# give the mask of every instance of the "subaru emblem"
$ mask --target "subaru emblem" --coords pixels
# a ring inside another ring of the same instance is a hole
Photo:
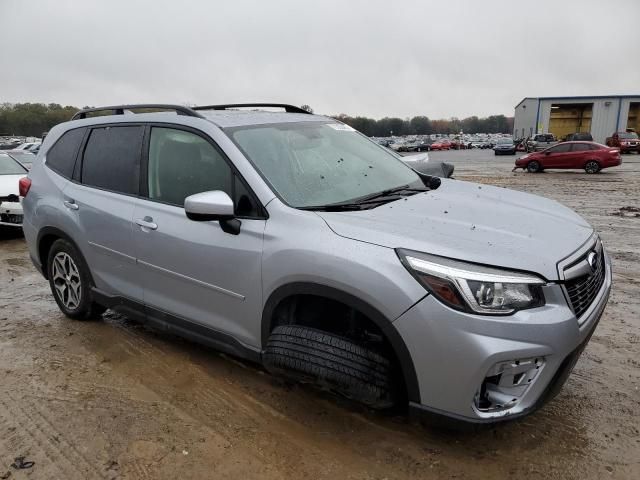
[[[589,264],[592,271],[596,271],[597,254],[595,251],[591,251],[588,255],[587,260]]]

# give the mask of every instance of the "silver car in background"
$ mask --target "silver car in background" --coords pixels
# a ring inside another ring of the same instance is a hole
[[[434,177],[412,170],[387,150],[340,122],[287,105],[233,105],[193,107],[158,105],[118,106],[79,111],[72,120],[54,127],[45,140],[22,189],[25,214],[24,231],[33,263],[49,281],[54,299],[66,316],[84,320],[109,308],[265,366],[270,372],[312,383],[375,408],[409,405],[410,411],[470,422],[493,422],[529,414],[553,396],[563,384],[599,322],[611,288],[611,264],[605,248],[591,226],[571,210],[552,200],[506,189]],[[112,115],[86,117],[97,110],[109,110]],[[257,111],[266,106],[284,108],[284,112]],[[141,108],[165,111],[153,113],[134,113]]]

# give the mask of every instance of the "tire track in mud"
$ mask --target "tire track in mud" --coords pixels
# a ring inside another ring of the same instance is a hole
[[[66,479],[107,478],[103,472],[80,452],[77,448],[63,438],[64,432],[54,426],[46,412],[41,411],[36,404],[27,397],[15,398],[8,390],[0,390],[0,427],[3,431],[12,433],[3,441],[5,451],[13,451],[17,455],[29,454],[29,458],[36,461],[32,471],[35,472],[40,462],[45,467],[49,465],[60,473],[60,479]]]
[[[195,383],[189,391],[189,396],[195,401],[196,411],[190,411],[189,415],[196,414],[200,417],[208,417],[208,411],[218,411],[221,416],[225,416],[229,413],[240,410],[242,414],[251,418],[257,424],[263,421],[261,414],[253,408],[243,403],[238,401],[238,395],[234,396],[226,391],[219,385],[206,386],[197,377],[204,376],[217,384],[221,382],[218,378],[208,376],[200,367],[188,363],[188,375]],[[134,358],[141,355],[150,363],[146,365],[160,366],[161,373],[157,368],[151,368],[151,376],[146,372],[142,383],[157,393],[163,398],[167,398],[175,389],[171,384],[167,385],[167,373],[175,374],[176,367],[164,360],[165,352],[160,348],[142,337],[145,332],[137,332],[133,331],[125,325],[118,325],[118,331],[129,337],[124,340],[126,351]],[[216,355],[215,351],[211,350],[212,354]],[[260,406],[262,402],[257,402]]]
[[[222,437],[226,442],[254,457],[261,463],[268,459],[271,466],[282,472],[288,472],[291,468],[288,461],[275,446],[277,442],[283,448],[305,451],[307,460],[323,464],[327,463],[349,465],[359,464],[362,459],[355,461],[350,456],[350,449],[336,444],[329,435],[309,436],[309,427],[282,413],[229,380],[225,371],[214,377],[201,366],[194,363],[178,350],[189,348],[189,344],[170,345],[172,334],[158,333],[167,337],[155,340],[167,343],[166,348],[173,350],[173,358],[181,360],[175,364],[166,361],[167,351],[142,336],[150,333],[144,326],[131,328],[126,324],[107,322],[124,336],[118,343],[123,349],[132,353],[132,358],[141,357],[146,365],[143,378],[139,379],[140,383],[156,393],[168,407],[175,411],[174,416],[185,421],[185,415],[205,428]],[[175,392],[184,390],[180,381],[175,381],[176,364],[183,370],[177,374],[184,375],[188,384],[188,398],[175,398]],[[348,413],[344,415],[363,427],[367,422],[363,419]],[[216,360],[233,363],[211,349],[211,354],[217,356]],[[128,369],[128,375],[137,376],[137,372]],[[365,461],[355,471],[365,467]]]

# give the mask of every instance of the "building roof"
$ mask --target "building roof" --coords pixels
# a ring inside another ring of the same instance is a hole
[[[521,100],[515,107],[516,108],[528,99],[541,100],[579,100],[602,99],[619,99],[636,98],[640,99],[640,94],[635,95],[605,95],[583,96],[563,96],[541,97],[526,97]]]

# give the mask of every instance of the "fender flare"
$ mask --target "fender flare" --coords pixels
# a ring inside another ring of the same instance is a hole
[[[41,246],[43,238],[50,236],[54,236],[65,240],[72,244],[78,251],[82,257],[82,261],[87,264],[81,249],[79,248],[77,243],[67,234],[63,231],[56,227],[47,226],[40,229],[37,236],[37,243],[38,261],[41,267],[41,272],[45,279],[48,279],[48,276],[46,263],[47,259],[41,258]],[[91,277],[90,270],[89,272]],[[91,279],[93,281],[92,276]]]
[[[261,331],[262,345],[265,346],[272,328],[273,313],[282,300],[294,295],[314,295],[331,299],[345,304],[364,314],[380,328],[388,340],[398,360],[406,388],[409,402],[420,403],[420,391],[414,364],[408,349],[403,339],[390,320],[383,315],[380,311],[355,296],[338,289],[324,285],[308,282],[294,282],[279,287],[271,293],[263,309]]]

